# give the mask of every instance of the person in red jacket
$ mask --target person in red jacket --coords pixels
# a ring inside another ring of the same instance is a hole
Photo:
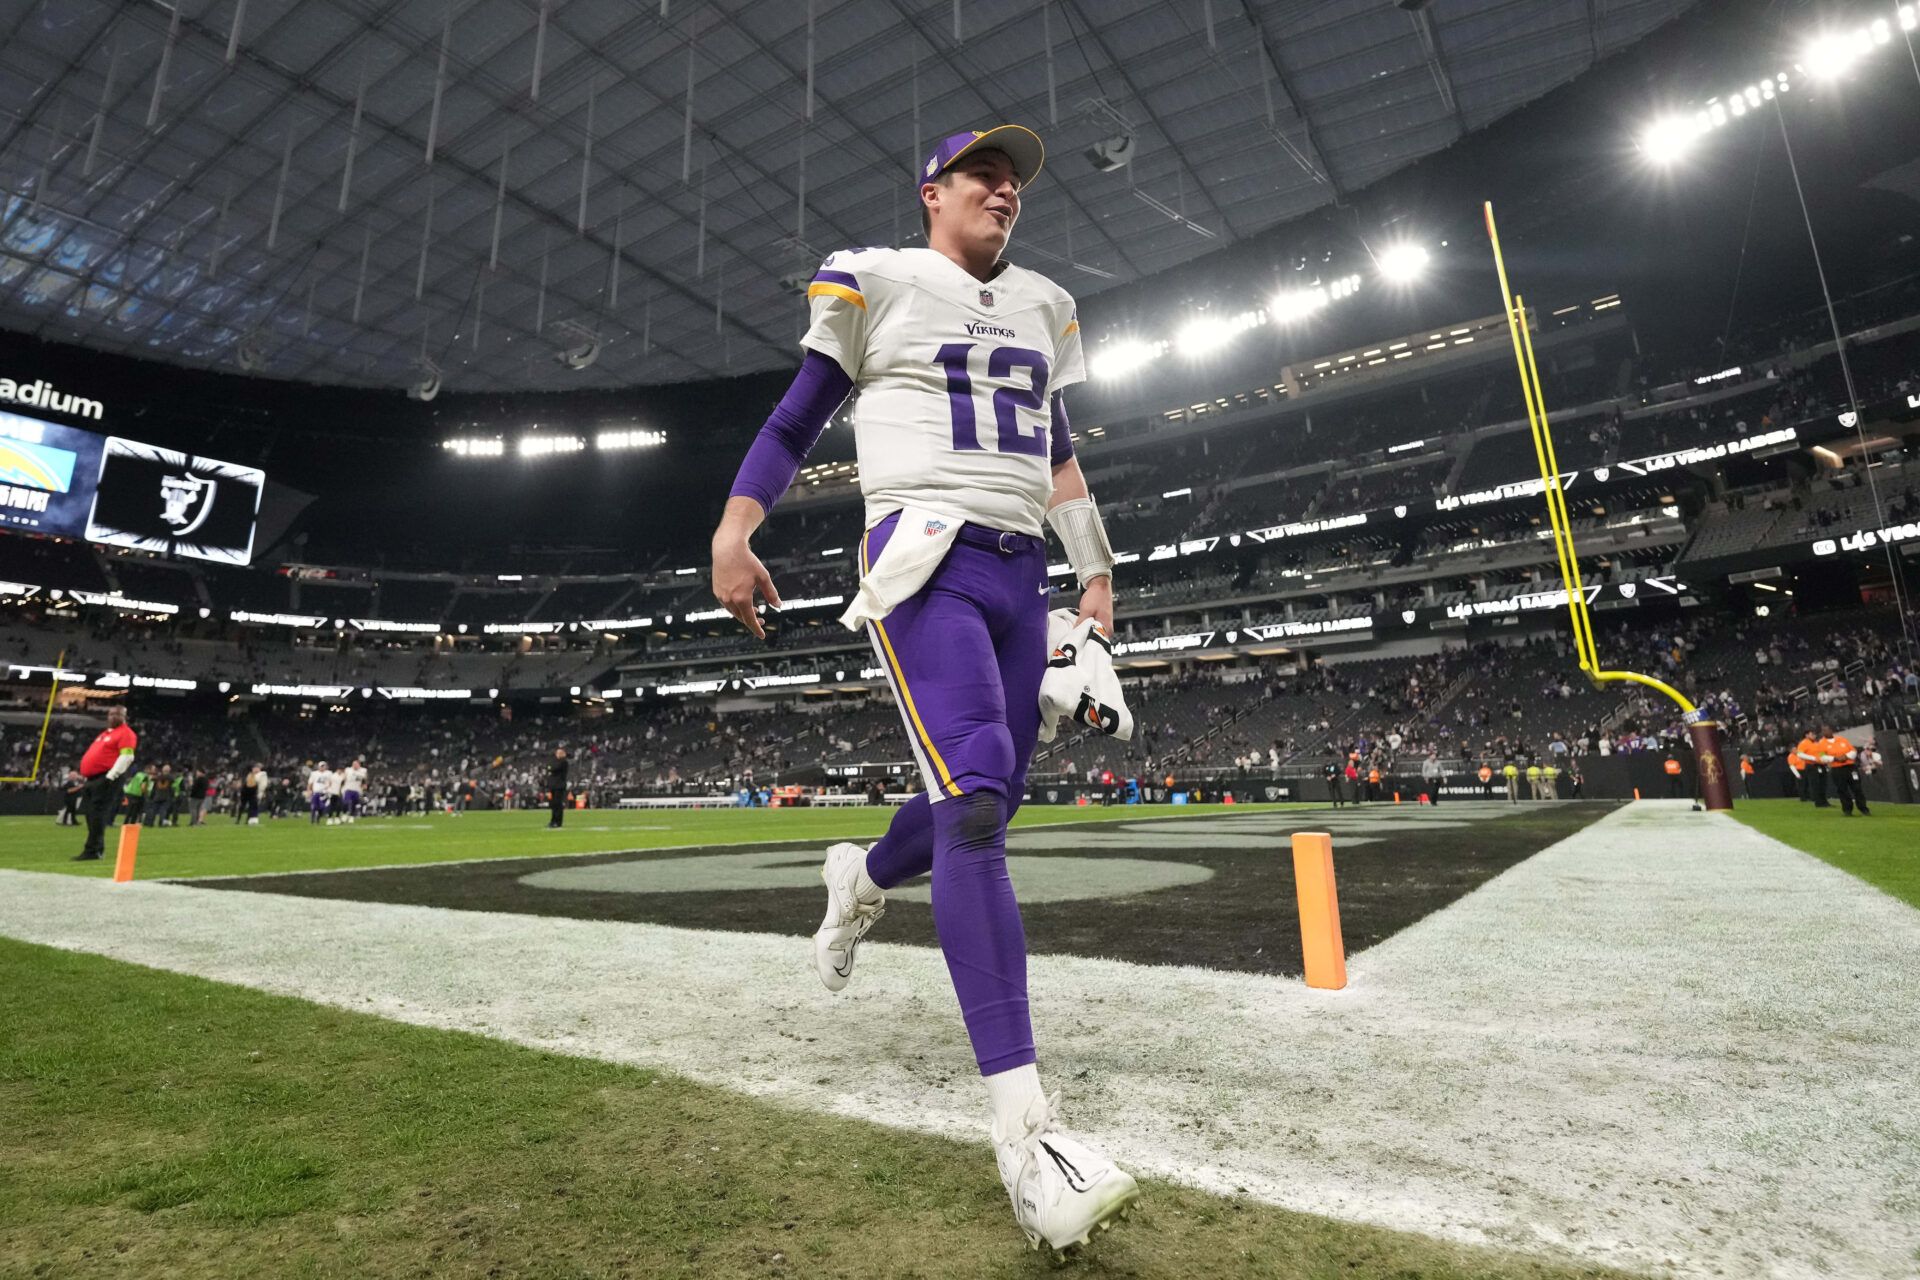
[[[138,739],[127,723],[124,707],[115,704],[107,709],[107,728],[96,737],[83,754],[78,766],[82,777],[81,808],[85,816],[87,834],[83,850],[74,860],[97,860],[103,857],[105,831],[111,823],[120,798],[119,778],[132,766]]]

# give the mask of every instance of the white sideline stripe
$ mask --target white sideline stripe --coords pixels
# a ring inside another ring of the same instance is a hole
[[[1311,1212],[1680,1275],[1909,1277],[1920,1240],[1920,1000],[1920,913],[1834,869],[1718,815],[1689,815],[1684,803],[1645,802],[1618,811],[1351,961],[1348,991],[1312,992],[1295,980],[1064,957],[1030,962],[1045,1077],[1067,1088],[1069,1121],[1130,1167]],[[868,943],[855,986],[834,998],[810,975],[805,938],[676,929],[0,873],[0,933],[315,1000],[418,1024],[474,1031],[557,1051],[659,1068],[809,1109],[979,1139],[985,1111],[939,953]]]

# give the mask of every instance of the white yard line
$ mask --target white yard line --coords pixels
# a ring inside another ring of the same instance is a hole
[[[1459,1239],[1554,1251],[1663,1274],[1912,1277],[1920,1241],[1920,912],[1728,819],[1647,802],[1611,815],[1350,962],[1351,987],[1334,994],[1267,977],[1053,956],[1031,962],[1043,1073],[1067,1092],[1069,1120],[1135,1168],[1300,1209]],[[474,1031],[554,1050],[659,1068],[807,1108],[977,1139],[983,1103],[937,951],[869,943],[850,992],[830,997],[810,974],[804,939],[93,881],[0,872],[0,933],[432,1025]]]

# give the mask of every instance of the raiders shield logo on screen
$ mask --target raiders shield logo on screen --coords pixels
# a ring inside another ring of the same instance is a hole
[[[254,530],[265,482],[263,471],[116,437],[107,438],[86,537],[96,542],[243,566],[251,561]]]

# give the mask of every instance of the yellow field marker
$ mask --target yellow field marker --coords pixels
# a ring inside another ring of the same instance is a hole
[[[55,703],[59,682],[59,674],[64,668],[65,652],[63,648],[54,664],[53,679],[43,716],[42,726],[34,754],[31,775],[17,777],[0,777],[0,783],[21,783],[30,785],[37,782],[44,750],[47,740],[51,714]]]
[[[1720,757],[1719,725],[1708,718],[1681,692],[1655,677],[1636,672],[1601,669],[1571,527],[1571,523],[1545,405],[1523,299],[1510,289],[1491,202],[1484,202],[1484,212],[1523,393],[1523,399],[1543,485],[1550,528],[1567,601],[1578,666],[1597,687],[1612,683],[1636,683],[1659,691],[1680,707],[1695,748],[1701,793],[1708,809],[1732,809],[1731,793]]]

